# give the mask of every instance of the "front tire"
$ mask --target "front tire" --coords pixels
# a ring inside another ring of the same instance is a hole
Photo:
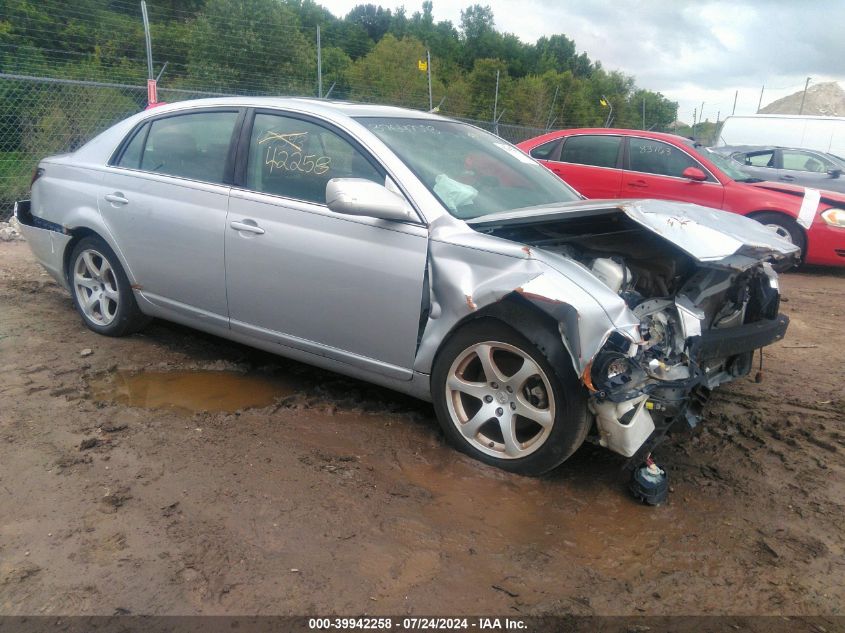
[[[801,249],[801,260],[803,261],[806,251],[806,235],[796,221],[789,217],[779,213],[766,212],[754,215],[753,219],[762,224],[774,232],[783,239],[797,246]],[[790,264],[779,264],[774,266],[776,272],[784,272],[794,267]]]
[[[87,327],[100,334],[117,337],[130,334],[140,329],[149,322],[149,318],[142,314],[138,307],[129,282],[115,254],[105,241],[96,236],[89,236],[82,239],[76,244],[71,254],[67,274],[73,300],[76,308]]]
[[[536,345],[499,320],[485,319],[465,326],[448,339],[437,356],[432,373],[432,397],[438,420],[449,442],[459,450],[483,462],[511,472],[527,475],[540,475],[557,467],[582,444],[589,429],[585,394],[571,366],[554,368]]]

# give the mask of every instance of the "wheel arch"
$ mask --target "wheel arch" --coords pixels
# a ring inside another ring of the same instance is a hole
[[[439,356],[448,341],[464,328],[482,320],[496,320],[518,332],[536,346],[546,357],[553,368],[563,377],[571,376],[578,380],[574,367],[574,360],[563,341],[560,323],[526,299],[517,292],[512,292],[498,301],[480,308],[457,321],[441,341],[433,360],[432,366],[436,363]]]
[[[773,208],[774,209],[760,209],[747,213],[745,216],[754,219],[762,215],[771,214],[781,215],[785,218],[797,223],[796,221],[796,217],[785,210]]]
[[[71,228],[65,227],[65,233],[73,238],[66,244],[62,259],[62,269],[66,279],[68,278],[71,254],[78,243],[83,239],[87,237],[95,237],[104,241],[113,251],[131,284],[135,284],[135,278],[121,251],[107,233],[107,231],[94,229],[86,225],[82,225]]]
[[[92,236],[105,240],[101,235],[94,230],[87,227],[78,227],[71,229],[66,229],[66,234],[71,235],[71,240],[66,244],[62,258],[62,268],[66,278],[69,276],[71,261],[70,263],[71,255],[77,244],[86,237]]]
[[[809,237],[808,230],[799,224],[796,217],[780,209],[761,209],[749,213],[745,216],[759,222],[759,218],[768,215],[772,215],[780,217],[789,222],[797,229],[803,238],[804,246],[801,255],[802,262],[809,247]]]

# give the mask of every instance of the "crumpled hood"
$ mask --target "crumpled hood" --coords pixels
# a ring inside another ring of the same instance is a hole
[[[759,259],[771,257],[778,259],[799,256],[800,249],[754,220],[735,214],[693,204],[659,200],[592,200],[489,215],[468,221],[469,225],[478,230],[499,227],[538,224],[572,218],[618,212],[624,213],[632,220],[670,242],[700,262],[719,262],[735,255],[744,255]]]

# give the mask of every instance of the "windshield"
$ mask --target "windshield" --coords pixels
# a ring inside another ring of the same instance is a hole
[[[581,199],[579,195],[550,171],[516,148],[498,137],[466,124],[446,120],[362,117],[357,120],[375,134],[412,170],[453,216],[462,219],[469,219],[495,213],[536,206],[570,202]]]
[[[729,158],[717,153],[709,148],[701,148],[705,156],[730,178],[736,181],[743,182],[756,182],[761,179],[752,177],[745,173]]]

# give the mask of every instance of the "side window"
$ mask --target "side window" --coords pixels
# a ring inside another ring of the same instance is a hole
[[[560,159],[565,162],[613,168],[617,167],[617,157],[622,138],[618,136],[584,136],[566,137]]]
[[[684,152],[678,148],[663,142],[649,139],[629,138],[629,157],[630,169],[634,171],[666,176],[681,177],[684,170],[689,167],[702,168],[699,164]]]
[[[331,178],[363,178],[384,184],[385,178],[356,148],[343,138],[328,129],[310,122],[281,115],[259,113],[255,115],[248,154],[246,180],[246,187],[256,191],[324,204],[326,185]]]
[[[136,130],[132,138],[126,146],[119,160],[115,165],[134,169],[138,169],[140,164],[141,155],[144,141],[149,124],[145,124]]]
[[[774,168],[775,164],[774,157],[774,150],[766,150],[768,151],[760,152],[748,153],[744,155],[744,160],[739,161],[746,165],[760,167]]]
[[[782,157],[783,169],[821,173],[833,168],[832,163],[828,163],[820,156],[804,152],[782,150]]]
[[[530,154],[533,158],[541,160],[556,160],[555,157],[556,149],[560,143],[560,139],[555,139],[540,145],[530,150]]]
[[[233,131],[238,116],[238,112],[208,112],[179,115],[153,120],[142,157],[141,169],[152,172],[215,183],[223,183],[226,163]]]

